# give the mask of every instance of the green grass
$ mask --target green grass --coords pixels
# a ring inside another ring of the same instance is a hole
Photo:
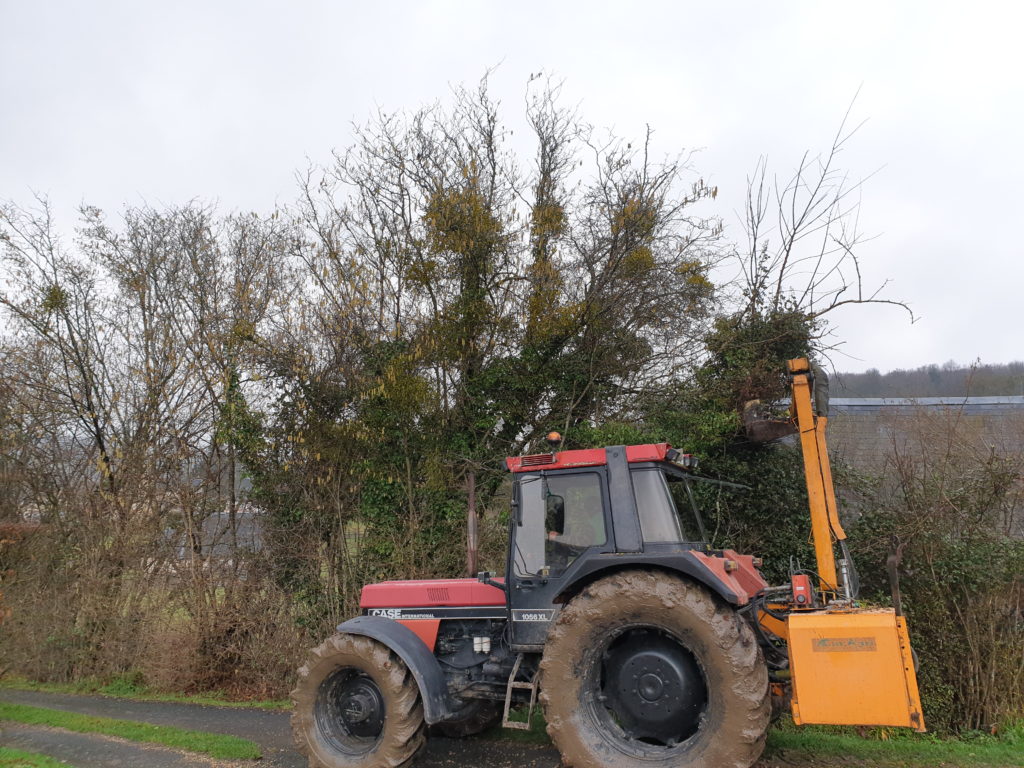
[[[521,729],[503,728],[499,723],[480,734],[481,738],[522,743],[543,744],[551,743],[546,731],[546,723],[541,708],[538,703],[533,712],[529,730]],[[512,710],[509,715],[510,720],[516,722],[526,722],[527,707],[523,706]]]
[[[288,710],[292,704],[286,699],[244,701],[229,699],[226,694],[216,691],[199,694],[166,693],[153,691],[146,686],[121,677],[105,684],[97,681],[84,681],[73,683],[48,683],[33,681],[18,677],[5,677],[0,680],[0,689],[25,690],[52,693],[79,694],[93,694],[144,701],[181,703],[239,708],[249,708],[267,710]]]
[[[12,749],[0,746],[0,768],[68,768],[68,764],[41,754]]]
[[[259,747],[253,742],[233,736],[182,729],[127,720],[91,716],[77,713],[9,703],[0,701],[0,720],[9,720],[27,724],[59,728],[84,733],[92,733],[122,738],[131,741],[164,745],[176,749],[206,754],[218,759],[258,759],[261,755]]]
[[[932,767],[937,765],[958,766],[1024,766],[1024,729],[1018,728],[1009,729],[999,737],[977,735],[956,739],[943,739],[933,735],[913,733],[890,729],[874,729],[874,738],[866,738],[838,729],[782,725],[769,733],[766,757],[783,752],[810,757],[855,759],[871,765],[887,765]],[[881,738],[884,733],[888,738]]]
[[[852,728],[804,726],[799,728],[786,720],[770,731],[765,755],[768,759],[783,753],[799,765],[813,758],[841,758],[845,764],[851,761],[870,766],[898,766],[902,768],[933,768],[937,766],[1024,766],[1024,723],[1005,729],[999,737],[975,734],[956,739],[943,739],[930,734],[917,734],[900,729],[871,729],[869,737],[861,737]],[[543,716],[538,707],[534,712],[530,730],[502,729],[499,724],[480,735],[484,738],[539,744],[549,743]],[[511,719],[523,722],[527,714],[524,707],[510,713]]]

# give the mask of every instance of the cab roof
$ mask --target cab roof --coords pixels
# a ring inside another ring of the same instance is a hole
[[[509,470],[514,473],[530,471],[540,468],[547,469],[557,469],[594,466],[600,466],[607,463],[606,454],[607,448],[572,450],[505,458]],[[632,463],[656,461],[664,461],[671,445],[666,443],[626,446],[626,457],[628,462]]]

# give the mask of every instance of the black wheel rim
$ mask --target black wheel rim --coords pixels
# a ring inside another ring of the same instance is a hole
[[[588,710],[621,750],[631,755],[658,755],[670,750],[683,748],[697,736],[705,719],[709,699],[706,678],[697,656],[686,643],[667,629],[648,625],[637,625],[623,628],[612,634],[595,655],[589,676],[591,693]]]
[[[322,681],[317,692],[314,714],[318,731],[327,743],[336,751],[349,755],[361,755],[372,751],[380,741],[384,730],[385,705],[379,686],[371,677],[361,670],[349,666],[334,671]]]

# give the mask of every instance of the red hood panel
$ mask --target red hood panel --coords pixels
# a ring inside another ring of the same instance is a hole
[[[361,609],[386,608],[447,606],[452,607],[476,607],[505,606],[505,595],[503,591],[495,587],[481,583],[475,579],[461,579],[408,581],[388,581],[365,586],[362,591],[360,605]]]

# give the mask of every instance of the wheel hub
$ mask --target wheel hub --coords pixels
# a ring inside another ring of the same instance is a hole
[[[702,673],[693,654],[672,636],[653,628],[639,628],[627,632],[612,642],[604,656],[601,671],[601,700],[607,711],[628,737],[651,743],[672,746],[690,737],[698,728],[701,714],[707,704],[707,690]]]
[[[643,675],[640,679],[638,687],[638,691],[641,697],[646,701],[650,703],[654,703],[660,699],[664,690],[665,686],[664,682],[657,674],[648,672]]]
[[[339,697],[339,708],[343,718],[353,734],[362,737],[377,736],[383,723],[383,703],[378,688],[370,681],[360,680],[352,686],[344,690]]]
[[[314,711],[318,729],[337,751],[347,754],[363,754],[374,746],[382,734],[385,716],[385,704],[379,688],[372,678],[361,671],[353,668],[346,668],[337,671],[324,680],[319,689]]]

